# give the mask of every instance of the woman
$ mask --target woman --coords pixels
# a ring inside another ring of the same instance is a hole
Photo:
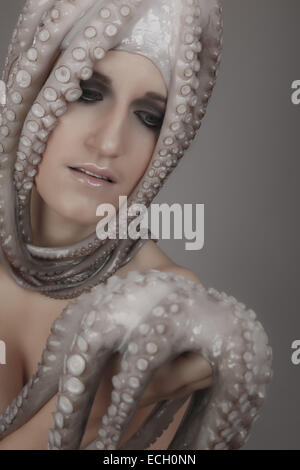
[[[92,0],[83,2],[28,2],[21,23],[18,41],[14,43],[6,66],[4,123],[2,122],[3,175],[8,182],[2,194],[4,218],[1,228],[2,259],[0,288],[5,310],[1,312],[1,335],[8,348],[9,367],[0,370],[5,386],[1,388],[0,407],[3,411],[34,374],[54,321],[73,299],[102,283],[99,294],[113,273],[125,280],[131,271],[146,273],[152,270],[180,275],[198,285],[202,283],[194,273],[173,263],[152,240],[99,241],[94,238],[97,206],[102,203],[111,203],[117,210],[119,195],[129,196],[129,202],[149,204],[199,128],[214,81],[219,54],[221,31],[217,3],[208,1],[180,0],[153,2],[102,2]],[[143,391],[138,408],[119,445],[123,445],[131,437],[159,401],[167,399],[186,399],[193,391],[209,388],[213,384],[211,364],[198,353],[189,351],[176,357],[171,354],[168,362],[161,364]],[[57,397],[52,392],[50,401],[42,403],[28,421],[17,424],[18,410],[2,422],[4,438],[0,443],[0,449],[45,449]],[[116,352],[107,359],[80,445],[81,450],[96,439],[100,421],[108,407],[113,389],[112,379],[120,368],[120,355]],[[168,448],[189,402],[177,410],[174,420],[152,448]],[[19,135],[20,139],[13,169],[7,156],[15,153],[11,137]],[[27,20],[39,25],[34,41],[30,35]],[[16,194],[17,198],[16,221],[8,199]],[[60,447],[61,436],[49,434],[51,446]],[[203,30],[202,46],[197,39]],[[58,387],[52,376],[51,387]],[[10,109],[9,104],[15,104],[18,108]],[[21,51],[21,60],[14,61]],[[197,93],[202,103],[197,103]]]

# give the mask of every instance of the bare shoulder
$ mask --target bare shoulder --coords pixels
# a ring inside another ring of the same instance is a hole
[[[172,259],[166,255],[162,249],[154,242],[150,239],[141,249],[138,253],[134,261],[134,267],[142,272],[144,272],[150,269],[156,269],[160,271],[166,272],[170,272],[177,275],[181,275],[187,279],[187,280],[191,280],[198,284],[200,284],[205,287],[199,277],[191,270],[187,268],[174,263]]]
[[[178,265],[174,263],[172,264],[164,265],[157,268],[159,270],[165,272],[170,272],[174,274],[183,276],[185,279],[194,281],[197,284],[199,284],[205,287],[199,277],[191,270],[187,268]]]

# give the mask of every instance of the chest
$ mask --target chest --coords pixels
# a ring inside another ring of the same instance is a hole
[[[53,322],[60,314],[67,302],[61,303],[49,302],[49,299],[40,297],[24,290],[18,286],[10,286],[9,282],[0,282],[0,336],[3,336],[6,340],[10,354],[7,361],[7,369],[14,369],[18,364],[15,363],[18,361],[22,367],[22,387],[28,381],[35,371],[48,337],[50,333],[50,329]],[[9,371],[13,374],[13,370]]]
[[[0,282],[0,340],[2,333],[9,343],[13,360],[9,361],[7,365],[9,373],[8,377],[16,376],[16,383],[20,384],[10,390],[10,396],[5,399],[9,404],[36,371],[37,365],[40,360],[53,323],[59,316],[70,300],[59,301],[29,292],[15,286],[11,287]],[[119,370],[120,359],[118,353],[109,359],[103,372],[101,382],[98,388],[88,421],[81,448],[83,448],[96,438],[101,420],[110,403],[112,388],[112,378]],[[145,408],[137,410],[123,438],[122,443],[126,441],[141,425],[156,405],[152,405]],[[163,434],[156,445],[160,448],[166,448],[182,418],[183,410],[175,418],[171,426]]]

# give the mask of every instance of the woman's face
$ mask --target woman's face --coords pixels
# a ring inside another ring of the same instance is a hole
[[[165,111],[167,91],[164,81],[160,72],[150,60],[142,56],[121,51],[109,51],[104,59],[95,66],[93,77],[87,81],[81,82],[82,96],[78,101],[69,105],[67,113],[62,117],[50,137],[35,179],[36,188],[43,201],[54,211],[60,215],[80,224],[94,226],[100,219],[96,215],[97,206],[102,203],[111,203],[118,209],[120,195],[129,195],[144,174],[153,153],[160,131]],[[88,176],[80,170],[84,166],[87,171],[100,173],[107,171],[114,182],[107,182],[93,176]]]

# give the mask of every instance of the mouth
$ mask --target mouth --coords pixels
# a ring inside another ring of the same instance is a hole
[[[74,179],[79,182],[93,188],[98,188],[111,186],[116,183],[112,179],[107,176],[95,173],[95,172],[79,167],[68,167]]]
[[[111,179],[103,175],[99,175],[88,170],[81,168],[69,167],[71,170],[88,175],[94,178],[107,181],[111,183],[115,183]]]

